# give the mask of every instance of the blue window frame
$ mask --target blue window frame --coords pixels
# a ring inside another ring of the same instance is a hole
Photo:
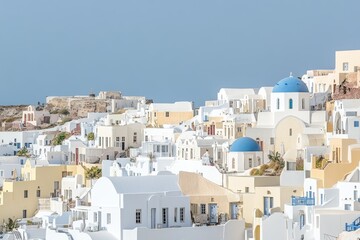
[[[291,99],[289,99],[289,109],[293,109],[293,100]]]
[[[359,126],[359,121],[354,121],[354,127],[358,128]]]

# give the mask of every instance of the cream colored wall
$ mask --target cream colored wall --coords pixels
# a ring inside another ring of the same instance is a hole
[[[289,116],[280,121],[277,125],[275,129],[275,151],[281,152],[281,148],[282,144],[283,144],[285,148],[285,152],[291,149],[296,149],[298,135],[303,133],[304,131],[305,126],[303,122],[297,118],[292,116]],[[290,131],[291,128],[292,130],[292,136],[289,135]]]
[[[190,119],[193,118],[193,112],[169,112],[169,117],[166,117],[166,112],[157,112],[153,111],[151,112],[150,113],[149,124],[153,125],[151,126],[156,126],[160,127],[164,125],[165,124],[179,124],[179,123]],[[155,114],[156,112],[156,116],[155,118]]]
[[[347,161],[342,162],[338,163],[330,163],[323,169],[317,169],[313,168],[311,171],[311,178],[319,179],[320,180],[319,185],[319,187],[325,188],[329,188],[331,187],[339,181],[343,180],[347,174],[348,174],[353,171],[356,167],[358,167],[360,160],[360,148],[356,148],[351,150],[351,159],[350,163]],[[346,139],[341,139],[344,140]],[[315,160],[314,158],[313,161]],[[313,164],[314,166],[314,161]]]
[[[282,210],[284,210],[284,204],[291,203],[291,196],[303,196],[303,187],[283,187],[277,186],[279,187],[258,187],[255,189],[255,193],[245,194],[243,196],[243,217],[246,223],[253,223],[254,211],[257,209],[259,209],[263,215],[264,201],[264,197],[273,197],[273,208],[278,207]]]
[[[257,187],[266,186],[278,186],[280,183],[280,177],[276,176],[265,176],[267,177],[261,176],[244,176],[228,175],[227,177],[227,181],[225,181],[227,184],[227,188],[234,192],[238,192],[245,193],[246,191],[246,187],[250,188],[249,189],[250,194],[251,192],[255,192],[255,188]]]
[[[336,63],[335,68],[337,72],[353,72],[355,66],[360,66],[360,50],[352,50],[350,51],[336,51]],[[348,62],[348,71],[343,71],[343,64],[344,62]]]
[[[324,92],[324,91],[329,89],[329,87],[331,91],[333,87],[333,84],[339,84],[338,79],[339,78],[336,78],[334,74],[328,74],[330,75],[322,76],[317,76],[313,77],[314,87],[314,92]],[[323,89],[323,87],[325,84],[325,89]],[[318,86],[321,85],[321,87]]]
[[[138,123],[134,123],[134,124],[123,125],[105,126],[99,126],[97,130],[97,134],[98,140],[102,138],[100,147],[103,148],[116,147],[116,137],[119,137],[120,142],[120,146],[121,148],[122,137],[125,137],[125,150],[129,147],[139,147],[141,146],[141,142],[143,138],[143,129],[146,127],[142,124]],[[137,141],[133,143],[133,139],[134,133],[136,133]],[[106,136],[108,139],[108,144],[106,147]]]
[[[230,215],[230,203],[236,203],[240,204],[240,196],[204,178],[200,175],[195,173],[185,172],[179,172],[179,185],[183,194],[189,196],[191,204],[197,204],[197,213],[200,214],[200,204],[206,204],[206,212],[208,215],[208,204],[212,203],[216,203],[218,207],[218,214],[222,213],[226,213]]]
[[[354,139],[333,138],[331,138],[329,143],[330,147],[329,161],[336,162],[336,160],[334,156],[332,155],[336,155],[336,148],[340,149],[339,150],[339,162],[344,162],[344,163],[348,162],[348,149],[349,145],[357,143],[358,142]]]

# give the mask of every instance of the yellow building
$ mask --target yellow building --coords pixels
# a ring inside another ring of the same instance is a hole
[[[303,187],[296,187],[280,186],[280,177],[276,176],[247,176],[227,175],[224,180],[224,184],[228,189],[241,194],[242,202],[239,212],[240,216],[242,216],[247,224],[252,224],[254,219],[254,211],[258,211],[260,215],[265,215],[269,213],[270,209],[275,208],[283,209],[284,203],[291,203],[291,196],[302,196],[303,192]]]
[[[204,178],[200,175],[195,173],[183,172],[179,172],[179,183],[182,193],[190,197],[191,207],[191,212],[195,222],[201,222],[201,217],[206,220],[210,217],[212,209],[216,209],[212,212],[217,216],[224,216],[224,219],[237,219],[239,215],[238,210],[240,206],[241,202],[240,195],[235,193],[212,182]]]
[[[182,122],[190,119],[194,117],[193,104],[190,102],[176,102],[174,103],[154,103],[150,104],[149,108],[148,117],[148,124],[155,127],[160,127],[166,124],[178,124]]]
[[[311,178],[319,180],[319,184],[318,187],[323,188],[329,188],[339,181],[344,179],[345,176],[352,171],[358,166],[360,159],[360,144],[356,144],[357,140],[353,139],[334,138],[330,140],[330,156],[325,156],[325,158],[321,159],[318,157],[313,157],[312,160]]]
[[[247,193],[243,195],[243,217],[246,223],[253,223],[254,217],[254,212],[258,212],[261,215],[269,215],[272,209],[278,209],[283,211],[284,205],[291,203],[291,196],[303,196],[303,187],[278,186],[270,186],[268,187],[256,187],[254,193]]]
[[[31,166],[30,161],[27,161],[22,170],[20,180],[5,180],[4,182],[2,191],[0,191],[0,223],[8,220],[8,218],[16,219],[21,218],[27,218],[33,216],[38,209],[38,203],[40,199],[60,196],[61,182],[62,177],[69,176],[74,176],[75,174],[79,174],[85,176],[85,169],[82,165],[67,165],[45,166]],[[83,176],[83,184],[85,184],[85,178]]]

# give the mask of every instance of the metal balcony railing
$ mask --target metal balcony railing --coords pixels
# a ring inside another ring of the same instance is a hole
[[[292,206],[297,206],[302,205],[311,206],[315,205],[315,198],[302,197],[298,197],[292,196]]]
[[[358,218],[353,222],[350,224],[345,223],[345,230],[349,232],[350,231],[355,231],[359,229],[360,229],[360,217]]]

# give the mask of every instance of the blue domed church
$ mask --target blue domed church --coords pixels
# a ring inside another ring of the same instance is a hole
[[[257,118],[257,124],[251,128],[246,129],[246,136],[250,137],[257,140],[265,154],[265,162],[267,162],[267,154],[272,151],[278,152],[282,155],[291,150],[299,153],[297,157],[302,157],[303,150],[311,141],[313,146],[315,144],[323,144],[322,137],[325,132],[324,122],[326,121],[326,111],[311,111],[310,106],[310,102],[311,96],[305,83],[301,80],[293,76],[289,76],[277,82],[273,88],[271,94],[271,98],[270,111],[259,112]]]
[[[229,172],[243,172],[247,170],[258,166],[263,163],[263,153],[258,143],[253,139],[249,137],[241,137],[236,140],[231,144],[227,158],[227,167]]]
[[[271,112],[275,113],[275,117],[274,122],[275,124],[280,121],[284,117],[290,115],[296,116],[306,122],[310,122],[310,117],[309,113],[310,107],[310,94],[306,85],[303,81],[293,76],[290,76],[279,81],[273,88],[271,96]]]

